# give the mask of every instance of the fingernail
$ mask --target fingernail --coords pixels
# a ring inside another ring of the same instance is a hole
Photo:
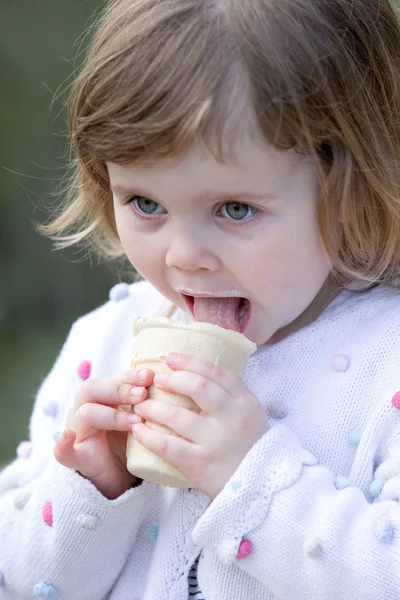
[[[148,375],[148,371],[147,369],[143,369],[138,372],[138,376],[140,381],[145,381]]]
[[[66,430],[64,430],[61,434],[59,438],[59,441],[64,442],[68,439],[68,435]]]
[[[141,422],[141,417],[135,414],[130,414],[128,417],[128,422],[133,424]]]
[[[171,364],[179,362],[180,356],[178,353],[171,353],[167,356],[166,360],[167,364]]]
[[[154,384],[162,383],[165,382],[166,378],[165,374],[156,374],[154,377]]]
[[[130,394],[135,397],[140,397],[143,393],[145,389],[144,387],[134,387],[130,389]]]

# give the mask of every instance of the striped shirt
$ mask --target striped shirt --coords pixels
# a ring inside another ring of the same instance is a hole
[[[203,595],[198,584],[197,577],[197,571],[200,554],[194,563],[191,568],[189,573],[188,580],[189,595],[188,596],[189,600],[205,600]]]

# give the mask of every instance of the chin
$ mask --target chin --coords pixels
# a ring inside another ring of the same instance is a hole
[[[259,347],[265,344],[269,343],[269,338],[265,336],[261,337],[259,333],[257,334],[256,332],[253,336],[250,332],[248,333],[245,332],[244,334],[248,339],[254,343]]]
[[[242,332],[245,337],[258,346],[260,346],[268,342],[268,338],[272,335],[267,332],[263,332],[256,328],[251,322]]]
[[[265,328],[257,327],[257,324],[251,323],[249,327],[243,332],[245,336],[259,347],[264,345],[271,344],[275,343],[278,339],[280,328]]]

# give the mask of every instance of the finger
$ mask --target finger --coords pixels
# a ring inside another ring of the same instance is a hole
[[[196,461],[199,463],[199,457],[198,446],[183,438],[160,432],[142,423],[132,427],[133,434],[138,441],[149,450],[161,457],[165,459],[172,464],[178,466],[181,470],[190,468]]]
[[[146,387],[128,386],[130,388],[125,392],[129,394],[130,406],[135,405],[145,400],[148,396],[148,391]]]
[[[76,435],[74,431],[70,429],[65,429],[55,444],[53,451],[55,457],[57,461],[64,466],[68,468],[76,469],[78,465],[77,457],[75,448],[74,443],[75,443]]]
[[[89,469],[93,467],[93,457],[92,452],[82,445],[76,443],[76,435],[74,431],[70,429],[66,429],[60,437],[54,448],[54,456],[59,463],[66,467],[74,470],[84,477],[86,477]]]
[[[78,410],[83,406],[87,404],[96,403],[115,406],[116,407],[127,403],[124,392],[124,390],[121,385],[109,379],[90,378],[83,383],[75,399],[68,421],[68,425]]]
[[[161,390],[189,397],[195,402],[202,411],[208,414],[214,414],[221,413],[227,406],[232,407],[233,398],[222,388],[216,383],[206,377],[193,372],[183,371],[171,371],[167,373],[157,374],[154,380],[154,384]]]
[[[167,356],[166,361],[169,368],[173,370],[182,370],[194,373],[202,376],[214,382],[231,396],[235,397],[243,394],[244,383],[236,375],[221,367],[216,365],[209,361],[190,355],[176,353],[172,353]]]
[[[83,383],[78,393],[72,408],[72,413],[75,413],[82,406],[88,403],[97,403],[114,406],[118,406],[122,404],[133,404],[138,400],[144,400],[147,396],[147,389],[143,385],[137,386],[135,382],[141,383],[138,374],[133,372],[127,372],[122,376],[115,377],[110,379],[90,378]],[[146,383],[153,380],[154,374],[151,370],[147,369],[144,380]],[[140,389],[140,396],[135,396],[131,393],[133,389]],[[126,377],[125,381],[122,377]]]
[[[128,384],[132,386],[147,387],[152,384],[154,373],[151,369],[148,368],[136,369],[133,368],[127,371],[126,371],[121,374],[111,377],[112,382],[113,381],[118,385],[124,384]]]
[[[203,417],[191,410],[164,402],[156,400],[147,400],[134,407],[135,413],[144,419],[167,427],[177,434],[194,443],[199,443],[204,440],[204,421],[205,417]]]
[[[88,438],[94,435],[99,431],[129,431],[135,419],[135,415],[132,415],[124,410],[117,410],[113,407],[92,403],[86,403],[80,407],[73,417],[71,422],[70,427],[76,434],[76,443],[79,443]]]

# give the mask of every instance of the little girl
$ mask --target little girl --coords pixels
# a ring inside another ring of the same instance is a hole
[[[31,418],[30,439],[18,447],[16,460],[0,474],[0,597],[21,600],[48,598],[71,600],[393,600],[400,595],[400,213],[400,28],[394,10],[386,0],[113,0],[99,21],[84,65],[72,89],[69,118],[76,177],[68,204],[45,230],[62,246],[85,241],[111,257],[125,254],[143,281],[113,287],[108,303],[76,321],[51,372],[41,386]],[[179,354],[168,355],[169,373],[156,378],[151,370],[128,370],[134,350],[132,323],[139,316],[167,316],[178,322],[208,321],[242,333],[258,345],[242,380],[202,360]],[[179,467],[194,487],[174,490],[136,478],[126,470],[126,438],[131,430],[142,445]],[[151,383],[162,389],[191,397],[200,406],[199,414],[146,399]],[[168,427],[178,435],[170,436],[145,426],[146,419]]]

